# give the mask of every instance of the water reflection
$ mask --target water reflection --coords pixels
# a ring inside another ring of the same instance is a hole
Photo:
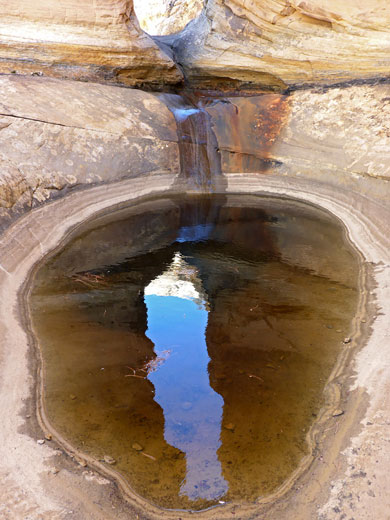
[[[210,359],[208,355],[205,335],[208,319],[208,305],[195,269],[187,263],[180,253],[176,253],[172,263],[166,271],[150,283],[145,289],[145,303],[147,307],[148,328],[146,334],[155,345],[156,360],[148,376],[155,388],[155,400],[163,410],[165,422],[164,437],[169,444],[185,453],[186,461],[186,476],[181,484],[180,493],[192,500],[202,499],[207,500],[215,499],[226,494],[228,486],[222,475],[222,468],[216,452],[221,444],[220,438],[223,403],[222,397],[211,388],[209,379],[208,366]]]
[[[45,405],[52,425],[81,452],[100,461],[106,454],[116,461],[114,468],[138,494],[157,506],[169,509],[202,510],[224,501],[252,502],[275,491],[291,475],[307,452],[306,434],[323,403],[323,388],[342,347],[341,339],[349,334],[349,325],[356,308],[357,295],[356,286],[357,260],[346,244],[341,226],[326,214],[292,201],[231,196],[222,198],[197,197],[152,201],[91,223],[37,272],[30,302],[33,322],[44,360]]]

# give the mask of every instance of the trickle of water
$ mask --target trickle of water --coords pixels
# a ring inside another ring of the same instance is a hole
[[[323,389],[337,359],[357,306],[358,259],[345,241],[342,226],[324,212],[294,201],[245,196],[201,196],[146,202],[91,221],[68,244],[45,263],[35,275],[29,304],[33,328],[44,359],[44,403],[50,423],[76,448],[98,460],[111,462],[138,495],[163,508],[200,510],[227,501],[250,502],[274,492],[296,468],[308,450],[305,436],[323,404]]]
[[[179,144],[180,162],[180,181],[184,181],[190,190],[205,192],[212,192],[214,189],[214,184],[221,180],[221,160],[218,148],[217,140],[212,127],[211,117],[204,108],[201,100],[198,101],[196,106],[192,105],[181,96],[170,94],[161,94],[160,96],[164,101],[172,112],[176,120]]]

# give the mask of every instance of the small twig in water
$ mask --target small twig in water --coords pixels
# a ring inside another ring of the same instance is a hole
[[[128,369],[133,371],[133,374],[128,374],[124,376],[127,377],[133,377],[142,379],[146,379],[144,378],[146,377],[142,376],[136,374],[136,370],[134,368],[127,366]]]
[[[134,373],[125,375],[125,377],[133,377],[141,379],[146,379],[147,375],[148,375],[154,372],[164,363],[171,353],[171,350],[165,350],[153,359],[148,361],[140,368],[135,369],[129,366],[126,367]],[[137,372],[141,372],[146,375],[137,375]]]
[[[264,382],[264,380],[260,377],[252,374],[248,374],[248,377],[257,379],[262,382]]]
[[[79,278],[74,277],[74,280],[77,282],[81,283],[87,287],[89,288],[93,288],[95,287],[91,284],[87,282],[86,281]]]
[[[141,454],[146,457],[154,461],[158,460],[153,456],[142,451]]]
[[[89,273],[84,273],[86,274],[78,274],[72,275],[73,280],[77,282],[81,283],[89,288],[95,288],[96,284],[99,284],[105,286],[107,285],[107,283],[102,275],[93,274]]]

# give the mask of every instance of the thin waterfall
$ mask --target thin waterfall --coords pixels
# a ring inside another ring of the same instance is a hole
[[[185,183],[189,191],[214,192],[216,185],[222,182],[221,161],[217,139],[213,130],[211,118],[204,106],[202,99],[193,102],[183,96],[172,94],[162,94],[160,96],[174,115],[177,124],[177,128],[180,156],[180,176],[179,181]]]

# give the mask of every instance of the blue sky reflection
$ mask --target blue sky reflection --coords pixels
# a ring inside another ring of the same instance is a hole
[[[221,497],[227,492],[228,485],[222,475],[222,469],[216,453],[221,444],[220,437],[223,403],[223,398],[210,387],[208,368],[209,360],[205,336],[208,318],[207,303],[201,293],[200,283],[196,276],[195,268],[187,264],[178,252],[170,267],[145,288],[145,302],[147,307],[148,321],[147,335],[154,344],[156,354],[164,360],[148,377],[155,387],[155,400],[163,409],[165,421],[164,437],[168,443],[185,453],[186,459],[186,476],[182,483],[180,492],[192,500],[203,499],[209,500]]]

